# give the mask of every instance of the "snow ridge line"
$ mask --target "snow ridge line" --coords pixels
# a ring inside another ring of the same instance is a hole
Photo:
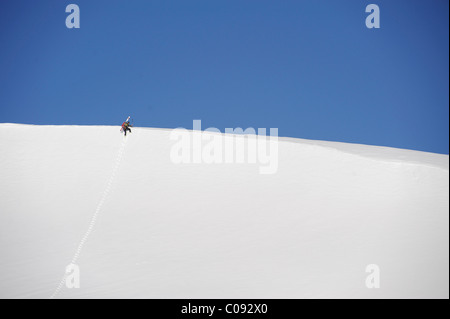
[[[124,137],[120,148],[116,158],[112,173],[109,180],[106,188],[104,191],[100,201],[97,206],[96,210],[91,219],[88,229],[84,235],[78,246],[77,250],[72,259],[71,264],[76,264],[77,261],[81,253],[83,247],[85,243],[88,239],[91,233],[94,228],[99,214],[110,192],[122,160],[126,144],[126,138]],[[68,274],[66,271],[59,284],[54,292],[50,297],[50,299],[54,299],[58,294],[64,285],[66,281]]]

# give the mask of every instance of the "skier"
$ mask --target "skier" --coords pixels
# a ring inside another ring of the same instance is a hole
[[[132,125],[130,122],[130,117],[128,117],[126,121],[122,124],[122,131],[124,132],[125,136],[127,135],[127,131],[129,131],[131,134],[131,129],[129,128],[133,126]]]

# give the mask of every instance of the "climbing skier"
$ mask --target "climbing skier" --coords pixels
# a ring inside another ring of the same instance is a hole
[[[133,126],[132,125],[130,122],[130,117],[128,117],[126,121],[122,124],[122,129],[121,129],[124,133],[126,137],[127,134],[127,132],[128,130],[131,134],[131,129],[129,128]]]

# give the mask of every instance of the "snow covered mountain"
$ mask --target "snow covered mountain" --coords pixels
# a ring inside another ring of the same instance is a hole
[[[124,139],[118,127],[96,126],[41,126],[0,124],[0,135],[0,298],[344,298],[449,298],[449,156],[445,155],[370,146],[280,138],[278,144],[278,168],[276,174],[260,174],[257,164],[175,164],[171,159],[173,144],[171,130],[136,128]],[[79,267],[80,288],[69,289],[66,284],[65,268],[72,263]],[[375,275],[380,288],[368,289]],[[242,134],[229,138],[246,139]]]

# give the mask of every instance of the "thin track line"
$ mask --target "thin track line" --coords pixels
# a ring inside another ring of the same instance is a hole
[[[76,264],[77,261],[81,253],[83,247],[90,235],[95,226],[99,214],[110,192],[118,170],[120,166],[123,156],[126,144],[126,138],[124,138],[115,161],[115,165],[114,166],[106,188],[103,193],[103,194],[91,219],[91,221],[87,230],[79,244],[75,254],[72,259],[71,264]],[[68,275],[66,271],[59,284],[52,295],[51,294],[50,299],[54,299],[58,294],[64,285]]]

